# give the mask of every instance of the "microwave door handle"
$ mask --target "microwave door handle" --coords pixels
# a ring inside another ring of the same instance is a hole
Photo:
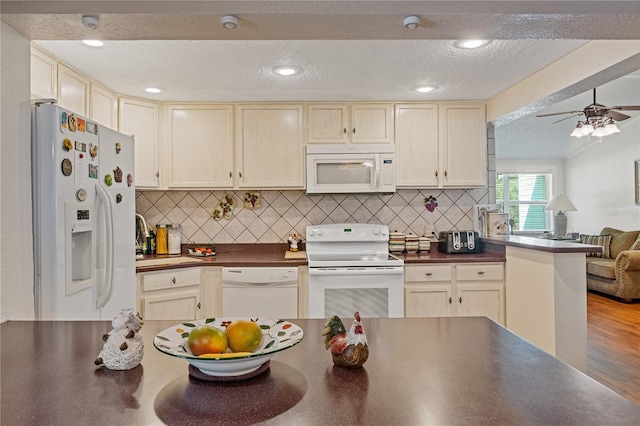
[[[379,188],[380,172],[380,161],[374,161],[375,168],[374,179],[374,188],[377,189]]]

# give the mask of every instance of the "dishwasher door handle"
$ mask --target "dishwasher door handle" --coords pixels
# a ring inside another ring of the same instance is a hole
[[[269,283],[257,282],[253,283],[249,282],[223,282],[222,285],[223,288],[298,288],[298,282],[267,282]]]

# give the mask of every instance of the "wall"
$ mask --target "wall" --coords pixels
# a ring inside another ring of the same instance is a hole
[[[471,208],[475,204],[488,202],[488,190],[484,188],[461,190],[401,190],[391,195],[307,195],[301,191],[261,191],[261,207],[257,209],[244,209],[242,199],[245,191],[228,192],[235,200],[232,219],[214,220],[211,213],[225,195],[225,191],[136,191],[136,210],[145,217],[149,225],[161,223],[178,223],[182,225],[183,242],[210,243],[265,243],[286,242],[290,234],[294,232],[304,236],[306,225],[329,223],[343,223],[347,222],[388,224],[391,230],[423,235],[427,223],[439,231],[472,229],[472,215]],[[433,213],[425,208],[423,199],[431,195],[437,198],[438,206]]]
[[[598,234],[604,226],[625,230],[633,230],[640,229],[640,206],[635,206],[634,189],[634,159],[640,159],[640,119],[636,118],[618,123],[620,133],[603,138],[602,142],[593,142],[580,152],[565,161],[566,193],[577,208],[577,212],[568,212],[568,227],[577,232],[592,234]]]
[[[30,45],[28,40],[4,23],[1,23],[0,36],[1,93],[0,170],[0,276],[1,283],[0,302],[0,321],[34,319],[33,288],[34,273],[33,264],[32,219],[31,200],[30,115]]]

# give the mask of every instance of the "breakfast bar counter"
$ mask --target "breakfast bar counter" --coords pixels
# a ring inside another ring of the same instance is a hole
[[[565,424],[590,425],[639,424],[640,407],[484,317],[408,319],[362,319],[370,351],[369,359],[361,369],[346,369],[333,366],[330,354],[325,350],[322,337],[325,320],[292,320],[304,330],[304,339],[296,346],[276,354],[265,372],[248,380],[225,382],[202,381],[189,375],[187,361],[159,352],[153,345],[154,335],[177,324],[173,321],[146,321],[142,328],[146,350],[141,365],[131,370],[115,371],[95,366],[94,361],[103,346],[102,335],[112,330],[110,321],[58,322],[17,321],[1,324],[1,424],[14,425],[46,424],[50,425],[265,424],[280,425],[353,424],[373,425],[472,424]]]

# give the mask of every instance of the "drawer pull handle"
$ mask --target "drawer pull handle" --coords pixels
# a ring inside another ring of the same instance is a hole
[[[484,271],[480,271],[479,270],[478,275],[483,275],[486,273]]]
[[[173,285],[177,284],[176,283],[176,278],[174,277],[173,276],[172,280],[171,280]]]
[[[429,272],[425,274],[426,276],[431,277],[433,274],[430,272]]]
[[[462,303],[462,299],[463,298],[459,297],[459,303]]]
[[[450,296],[449,298],[449,302],[451,305],[452,301],[452,299]]]

